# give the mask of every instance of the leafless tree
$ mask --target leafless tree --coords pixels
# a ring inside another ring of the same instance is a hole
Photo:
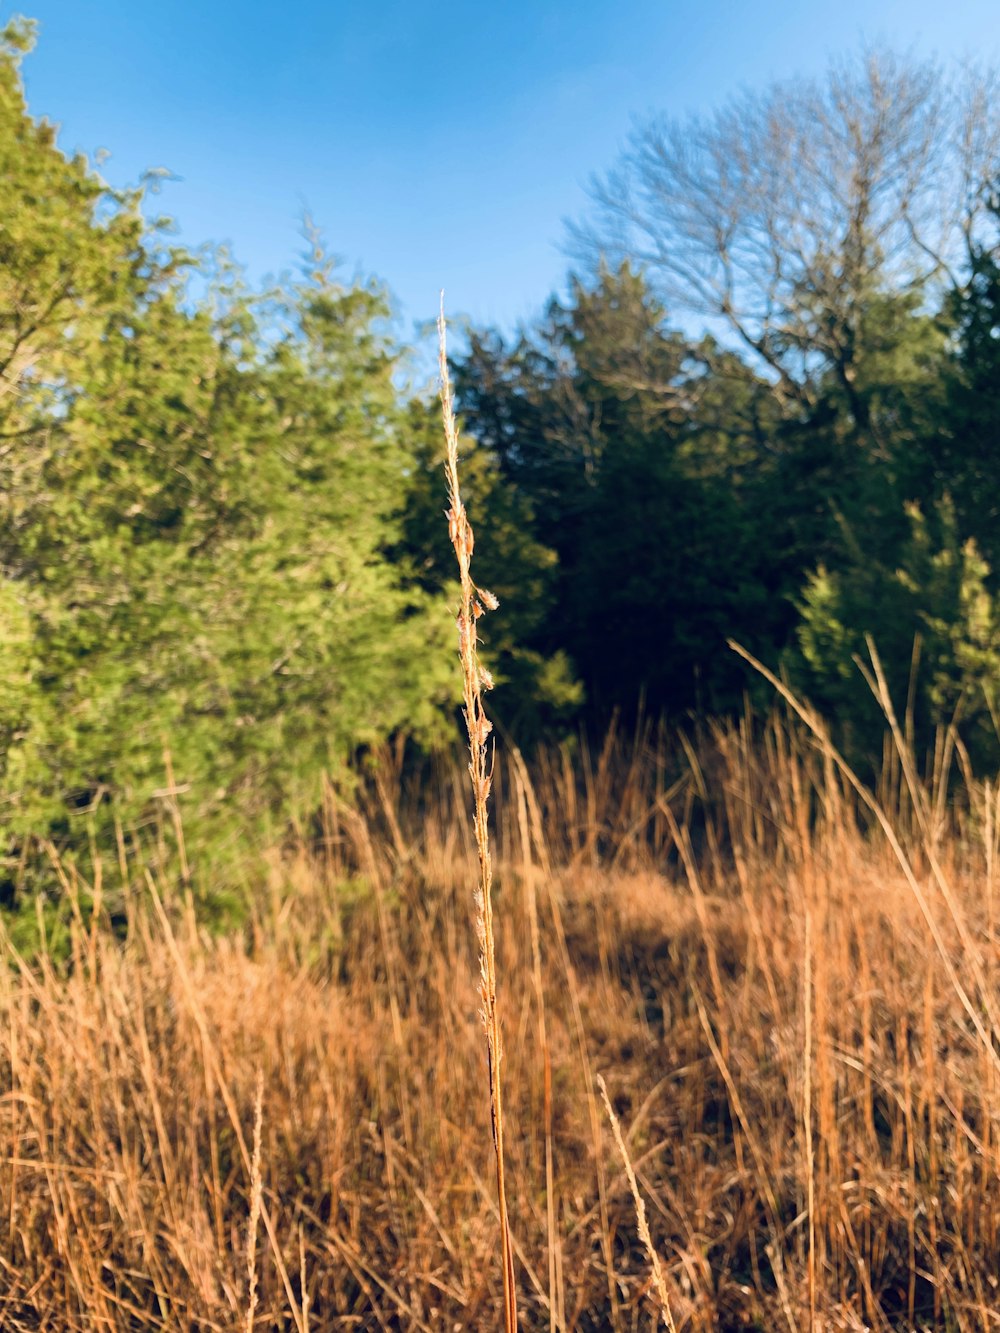
[[[1000,166],[1000,113],[994,73],[968,67],[949,74],[936,64],[870,50],[854,60],[832,64],[824,78],[795,80],[737,96],[710,117],[656,118],[636,125],[617,168],[592,183],[597,219],[575,232],[577,243],[613,263],[627,257],[639,263],[670,308],[722,322],[774,381],[777,393],[790,407],[811,402],[820,372],[832,370],[852,397],[864,309],[874,295],[893,293],[931,302],[964,271]]]

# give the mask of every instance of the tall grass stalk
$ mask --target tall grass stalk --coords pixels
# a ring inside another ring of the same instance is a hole
[[[262,1197],[261,1154],[262,1149],[263,1069],[258,1069],[254,1119],[253,1152],[251,1167],[250,1217],[247,1232],[246,1255],[248,1290],[247,1310],[245,1327],[246,1333],[253,1333],[258,1302],[256,1257],[258,1224],[260,1216]]]
[[[459,567],[461,598],[457,621],[463,681],[464,711],[470,750],[470,770],[474,799],[474,823],[480,873],[476,896],[476,927],[480,951],[482,1018],[487,1040],[492,1132],[495,1155],[503,1276],[505,1333],[517,1330],[516,1288],[506,1196],[501,1072],[503,1051],[497,999],[492,890],[492,864],[489,841],[488,804],[493,775],[494,752],[488,742],[493,727],[485,712],[482,693],[493,685],[491,677],[479,661],[477,622],[487,611],[495,610],[498,604],[493,594],[476,586],[470,572],[475,540],[461,497],[458,467],[458,433],[447,361],[443,294],[438,324],[442,414],[446,443],[446,474],[449,505],[449,534]]]
[[[673,1319],[666,1285],[658,1255],[650,1235],[643,1198],[639,1190],[634,1168],[626,1146],[619,1121],[612,1107],[603,1076],[597,1075],[597,1082],[623,1164],[634,1202],[640,1239],[650,1259],[653,1281],[660,1303],[663,1320],[671,1333],[676,1333],[676,1326]]]

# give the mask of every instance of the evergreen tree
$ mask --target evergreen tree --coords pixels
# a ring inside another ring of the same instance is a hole
[[[683,337],[666,329],[664,311],[650,295],[641,277],[626,267],[614,273],[604,271],[592,289],[575,282],[567,305],[553,301],[540,328],[507,347],[497,335],[479,335],[456,366],[455,379],[468,429],[497,462],[503,479],[532,507],[537,532],[558,554],[556,606],[538,630],[541,651],[566,647],[586,687],[591,716],[605,716],[616,707],[633,711],[641,698],[652,710],[724,709],[738,700],[745,675],[725,646],[726,633],[740,633],[756,647],[767,616],[754,575],[759,548],[750,529],[751,509],[732,478],[745,467],[743,438],[727,460],[716,422],[702,433],[693,407],[705,391],[706,367]]]
[[[491,715],[522,745],[563,730],[577,715],[584,693],[567,653],[551,639],[547,627],[555,611],[559,577],[557,552],[546,546],[530,498],[504,480],[495,456],[470,435],[462,436],[463,492],[476,535],[479,578],[499,600],[499,609],[489,617],[482,632],[482,655],[495,681],[496,693],[491,696]],[[442,441],[439,404],[415,400],[409,406],[409,428],[415,450],[400,543],[391,552],[408,579],[437,600],[453,606],[458,588],[452,574],[454,558],[442,518]]]
[[[243,837],[250,823],[312,808],[321,770],[340,768],[351,752],[403,728],[426,738],[441,733],[452,696],[447,609],[395,569],[386,552],[397,540],[418,441],[398,404],[394,381],[397,363],[384,296],[372,286],[342,286],[317,248],[300,283],[258,299],[224,276],[196,301],[184,279],[194,262],[143,225],[138,194],[113,195],[81,159],[66,160],[49,130],[28,118],[16,69],[28,32],[9,29],[0,62],[0,159],[6,187],[0,199],[0,348],[4,391],[0,401],[0,623],[5,631],[7,685],[0,711],[0,780],[9,850],[19,858],[31,836],[49,837],[70,848],[118,820],[137,835],[162,816],[168,752],[192,846],[203,849]]]
[[[1000,248],[984,243],[973,248],[967,283],[952,298],[950,309],[955,322],[955,347],[946,378],[947,398],[930,446],[932,483],[939,493],[947,492],[953,497],[958,522],[967,535],[973,537],[994,569],[1000,568]]]
[[[958,722],[978,762],[995,763],[998,751],[998,683],[1000,679],[1000,601],[991,589],[991,571],[972,539],[960,539],[953,505],[945,501],[926,514],[914,505],[907,507],[910,531],[894,567],[881,564],[859,553],[854,563],[839,573],[820,568],[807,583],[801,603],[802,620],[798,634],[812,695],[847,736],[854,749],[877,763],[884,724],[881,708],[864,680],[858,662],[870,667],[867,638],[874,642],[897,713],[902,717],[908,706],[919,750],[930,744],[934,727]]]

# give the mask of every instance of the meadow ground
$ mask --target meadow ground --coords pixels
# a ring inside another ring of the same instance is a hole
[[[578,745],[541,754],[529,769],[501,747],[495,792],[495,901],[510,1208],[522,1329],[631,1330],[654,1328],[661,1316],[628,1185],[595,1081],[603,1075],[627,1140],[678,1330],[988,1329],[1000,1325],[1000,1081],[996,989],[996,786],[945,780],[948,744],[912,791],[900,759],[888,751],[873,810],[800,725],[777,719],[707,733],[687,744],[650,730],[611,737],[599,754]],[[129,861],[100,867],[100,887],[69,877],[64,889],[81,902],[69,962],[11,957],[0,976],[0,1325],[6,1329],[484,1330],[501,1325],[502,1293],[473,900],[478,868],[462,760],[401,779],[388,756],[349,804],[329,792],[314,834],[270,856],[250,923],[221,937],[203,931],[171,875]],[[128,920],[124,943],[103,927],[111,909]]]

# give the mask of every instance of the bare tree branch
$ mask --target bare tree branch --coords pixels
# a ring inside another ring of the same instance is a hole
[[[739,343],[752,352],[790,410],[812,402],[819,377],[831,371],[853,397],[866,302],[893,293],[932,303],[959,284],[1000,171],[1000,117],[996,74],[967,67],[947,75],[937,64],[900,58],[885,50],[869,50],[856,59],[832,64],[824,78],[780,83],[761,93],[743,93],[710,117],[656,118],[636,124],[618,166],[591,186],[597,214],[590,225],[570,229],[577,249],[615,264],[627,259],[642,266],[660,297],[674,310],[725,322]]]

